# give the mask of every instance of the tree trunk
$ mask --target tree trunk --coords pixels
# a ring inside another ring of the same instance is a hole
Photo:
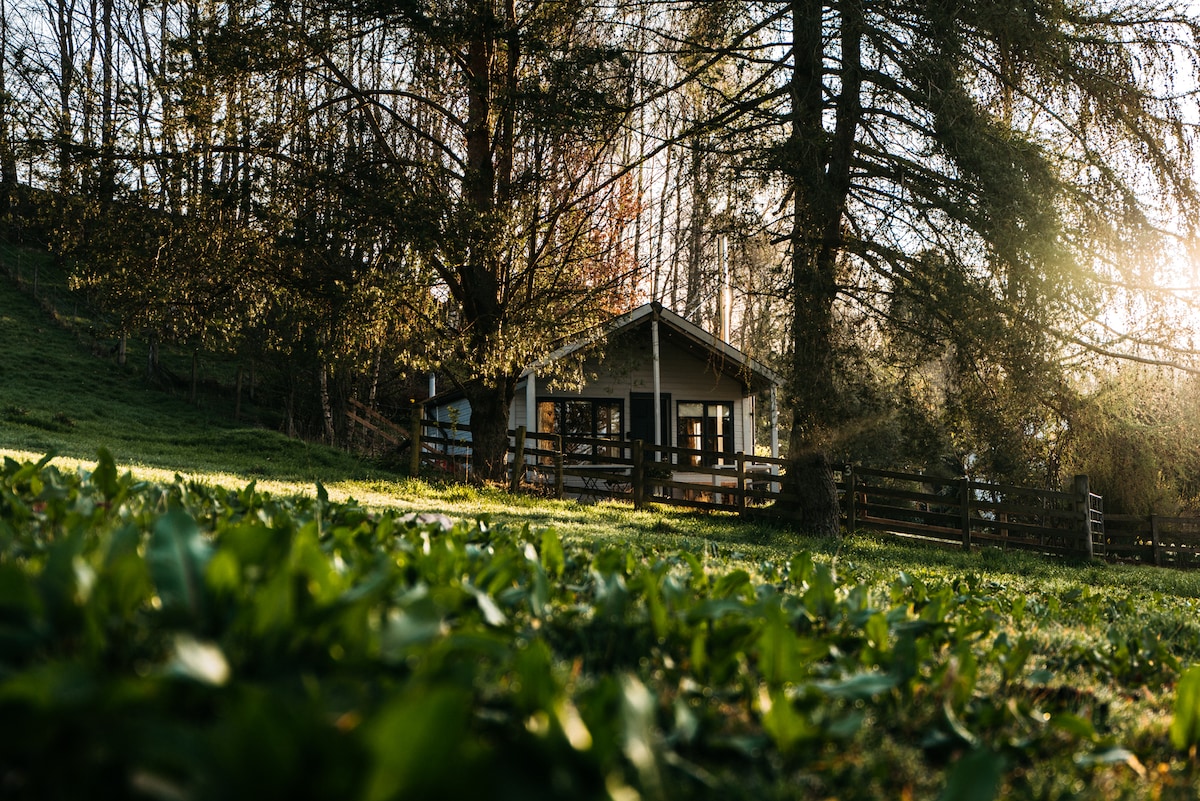
[[[295,397],[296,393],[294,379],[294,377],[290,383],[289,391],[286,400],[285,413],[286,417],[285,422],[285,429],[286,435],[290,438],[296,438],[297,434],[297,430],[295,420]]]
[[[13,126],[14,104],[8,94],[7,76],[4,63],[0,63],[0,218],[7,226],[12,223],[12,213],[17,197],[17,165],[16,154],[11,139]],[[0,46],[6,52],[10,52],[6,5],[0,0]]]
[[[322,363],[319,367],[319,388],[325,439],[327,443],[332,446],[336,444],[336,434],[334,416],[328,382],[328,367]]]
[[[116,55],[114,51],[113,23],[112,19],[114,0],[101,0],[101,32],[103,53],[101,63],[101,110],[100,153],[98,183],[98,197],[103,204],[113,201],[116,190],[116,172],[115,155],[116,139],[114,105],[114,73],[116,65]]]
[[[472,450],[474,479],[479,480],[503,481],[506,477],[506,459],[508,447],[508,418],[516,383],[504,380],[496,383],[480,381],[465,389],[464,393],[471,408],[470,424],[472,437]]]
[[[793,315],[792,322],[793,348],[789,397],[793,420],[788,444],[790,463],[784,485],[797,500],[795,512],[805,530],[831,536],[840,530],[840,513],[828,450],[835,435],[838,413],[834,355],[833,311],[837,296],[837,269],[844,245],[842,226],[850,184],[850,168],[858,125],[860,120],[862,9],[855,0],[848,0],[841,6],[841,92],[837,101],[832,135],[827,131],[824,86],[824,7],[820,0],[798,0],[793,3],[794,61],[791,89],[792,114],[789,153],[794,202],[792,228]]]
[[[153,379],[157,377],[159,370],[159,346],[157,334],[152,331],[149,338],[147,353],[147,374],[148,378]]]
[[[511,177],[502,171],[510,169],[511,131],[502,127],[497,137],[492,125],[493,99],[492,65],[495,55],[497,26],[493,7],[489,0],[473,3],[473,28],[467,48],[466,69],[467,85],[466,168],[463,180],[464,200],[475,229],[468,238],[470,245],[464,280],[459,296],[463,312],[464,329],[471,331],[467,348],[470,362],[483,368],[481,375],[465,383],[464,392],[471,407],[471,425],[474,476],[479,480],[504,481],[506,468],[508,413],[515,390],[515,381],[501,374],[505,367],[497,347],[502,341],[501,321],[500,252],[495,216],[497,208],[497,181],[507,188]]]

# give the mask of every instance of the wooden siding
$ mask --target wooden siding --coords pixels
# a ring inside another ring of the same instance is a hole
[[[677,445],[676,415],[678,403],[691,401],[733,402],[734,451],[753,451],[752,443],[746,436],[747,431],[753,432],[749,406],[745,401],[745,388],[741,381],[722,373],[715,365],[697,358],[685,349],[665,341],[660,345],[660,388],[662,393],[671,397],[670,445]],[[648,334],[643,348],[640,343],[611,355],[603,361],[588,360],[584,366],[585,375],[597,375],[580,390],[549,389],[548,382],[535,377],[535,394],[537,398],[566,399],[571,398],[620,399],[624,402],[623,425],[626,432],[629,428],[630,392],[653,392],[653,373],[651,349]],[[524,380],[518,386],[509,420],[511,427],[525,426],[527,409]]]

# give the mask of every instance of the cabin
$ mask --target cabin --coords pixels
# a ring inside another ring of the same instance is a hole
[[[781,383],[778,375],[736,348],[654,301],[619,316],[561,347],[521,373],[508,425],[513,430],[523,425],[529,433],[552,434],[627,443],[637,439],[654,446],[684,448],[702,453],[674,455],[674,464],[712,467],[731,463],[738,452],[753,456],[759,447],[778,457],[777,390]],[[431,398],[425,415],[448,427],[470,424],[470,409],[462,395],[448,394]],[[570,357],[582,360],[582,379],[567,383],[554,376],[556,362]],[[769,415],[770,426],[755,426],[759,415]],[[760,428],[769,432],[758,443],[755,432]]]

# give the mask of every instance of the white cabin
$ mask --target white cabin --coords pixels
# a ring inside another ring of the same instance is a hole
[[[727,343],[656,303],[648,303],[616,318],[554,352],[522,373],[509,415],[509,428],[524,426],[529,433],[570,435],[626,442],[639,439],[657,445],[718,453],[717,463],[729,463],[738,452],[753,456],[758,445],[769,446],[771,456],[778,457],[777,414],[777,389],[782,382],[775,373]],[[451,425],[469,425],[471,410],[460,394],[432,398],[426,416]],[[584,357],[584,385],[564,388],[541,376],[558,360],[574,355]],[[755,442],[755,418],[762,413],[770,416],[769,442]],[[597,356],[587,355],[595,347]]]

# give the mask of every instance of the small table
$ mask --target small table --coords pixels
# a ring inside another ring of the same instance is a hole
[[[582,483],[581,497],[589,496],[596,500],[600,499],[601,491],[625,492],[632,488],[631,474],[633,469],[630,465],[610,464],[579,464],[566,467],[571,473],[579,476]],[[614,475],[621,475],[625,480],[613,480]]]

